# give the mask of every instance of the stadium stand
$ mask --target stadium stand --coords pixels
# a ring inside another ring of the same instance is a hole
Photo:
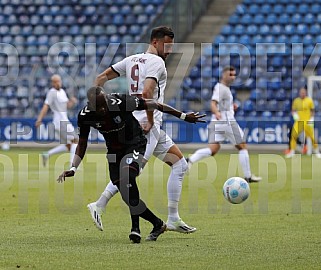
[[[39,112],[48,88],[50,76],[55,72],[63,75],[64,88],[79,99],[79,104],[71,113],[70,117],[74,117],[85,102],[85,82],[84,77],[89,71],[85,69],[85,61],[89,68],[99,66],[98,71],[102,71],[112,63],[124,57],[126,52],[125,43],[138,42],[148,27],[163,9],[166,1],[162,0],[130,0],[126,1],[120,0],[116,1],[106,0],[34,0],[3,0],[0,4],[0,35],[2,42],[0,46],[0,73],[2,77],[0,88],[0,117],[22,117],[33,117]],[[115,46],[116,53],[106,52],[109,43],[120,43],[119,47]],[[85,43],[96,43],[95,47],[89,46],[85,51]],[[117,82],[113,87],[119,89]]]
[[[321,75],[321,66],[319,54],[320,48],[315,46],[321,39],[320,30],[321,12],[321,1],[301,0],[303,1],[291,0],[284,1],[274,0],[263,1],[259,0],[244,0],[242,4],[238,5],[226,25],[222,27],[220,34],[213,38],[212,46],[205,50],[197,63],[190,71],[189,75],[185,77],[178,98],[184,97],[183,110],[193,109],[195,101],[200,101],[204,106],[205,110],[209,112],[210,108],[208,100],[213,86],[219,78],[220,70],[229,63],[237,68],[238,77],[233,87],[236,95],[237,90],[244,90],[249,93],[248,98],[241,103],[237,113],[237,117],[244,117],[261,116],[265,118],[289,116],[292,97],[300,87],[306,85],[306,79],[303,74],[303,67],[307,67],[317,75]],[[267,72],[263,72],[267,68]]]

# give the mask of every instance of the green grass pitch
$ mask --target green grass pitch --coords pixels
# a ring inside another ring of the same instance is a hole
[[[87,203],[96,200],[105,187],[108,177],[105,156],[102,151],[90,150],[84,160],[83,166],[74,179],[70,178],[63,184],[56,183],[56,178],[68,164],[69,155],[65,154],[51,158],[49,167],[44,168],[41,163],[39,151],[26,151],[16,149],[0,153],[0,269],[196,269],[321,269],[321,160],[306,156],[298,156],[290,160],[285,160],[282,155],[272,154],[251,154],[252,171],[264,177],[261,183],[251,184],[251,195],[247,201],[239,205],[232,205],[224,200],[221,189],[224,182],[230,176],[242,176],[236,153],[220,153],[214,158],[208,158],[196,164],[184,179],[182,197],[180,205],[180,214],[184,221],[198,228],[194,234],[186,235],[173,232],[166,232],[155,242],[130,243],[128,237],[130,222],[128,211],[118,194],[108,205],[107,212],[103,215],[104,231],[100,232],[94,227],[86,207]],[[161,162],[153,158],[139,178],[141,196],[155,213],[166,221],[167,215],[167,198],[166,187],[169,168]],[[143,239],[150,232],[151,225],[142,220],[141,229]]]

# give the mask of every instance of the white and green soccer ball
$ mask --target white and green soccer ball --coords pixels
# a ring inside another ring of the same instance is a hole
[[[234,177],[227,179],[223,186],[223,194],[226,200],[234,204],[239,204],[243,202],[249,197],[250,193],[250,189],[249,185],[247,181],[240,177]]]

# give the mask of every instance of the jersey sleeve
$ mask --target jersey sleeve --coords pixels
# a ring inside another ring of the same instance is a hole
[[[155,58],[151,59],[152,60],[148,62],[148,65],[146,71],[146,78],[150,78],[154,79],[157,83],[159,81],[162,75],[166,70],[165,64],[163,60],[159,57]]]
[[[126,65],[128,58],[124,58],[124,59],[116,63],[111,66],[112,70],[118,74],[120,76],[122,76],[126,74]]]
[[[55,92],[53,91],[49,91],[46,96],[46,98],[44,102],[46,104],[50,106],[51,106],[55,97],[54,96]]]
[[[120,110],[130,112],[132,112],[136,110],[145,110],[146,108],[146,103],[144,99],[134,96],[125,95],[121,95],[120,98],[123,101],[120,105]]]
[[[88,139],[89,134],[91,129],[89,124],[87,123],[86,125],[86,121],[79,113],[78,118],[77,124],[78,126],[77,131],[79,138],[83,138]]]
[[[219,90],[219,86],[220,85],[216,84],[213,90],[212,98],[210,98],[214,101],[220,102],[219,101],[220,92]]]

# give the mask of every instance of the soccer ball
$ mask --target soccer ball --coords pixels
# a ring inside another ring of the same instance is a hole
[[[243,202],[249,197],[250,193],[250,188],[248,182],[243,179],[244,178],[237,177],[233,177],[226,180],[226,181],[223,186],[223,194],[226,200],[234,204],[239,204]]]

